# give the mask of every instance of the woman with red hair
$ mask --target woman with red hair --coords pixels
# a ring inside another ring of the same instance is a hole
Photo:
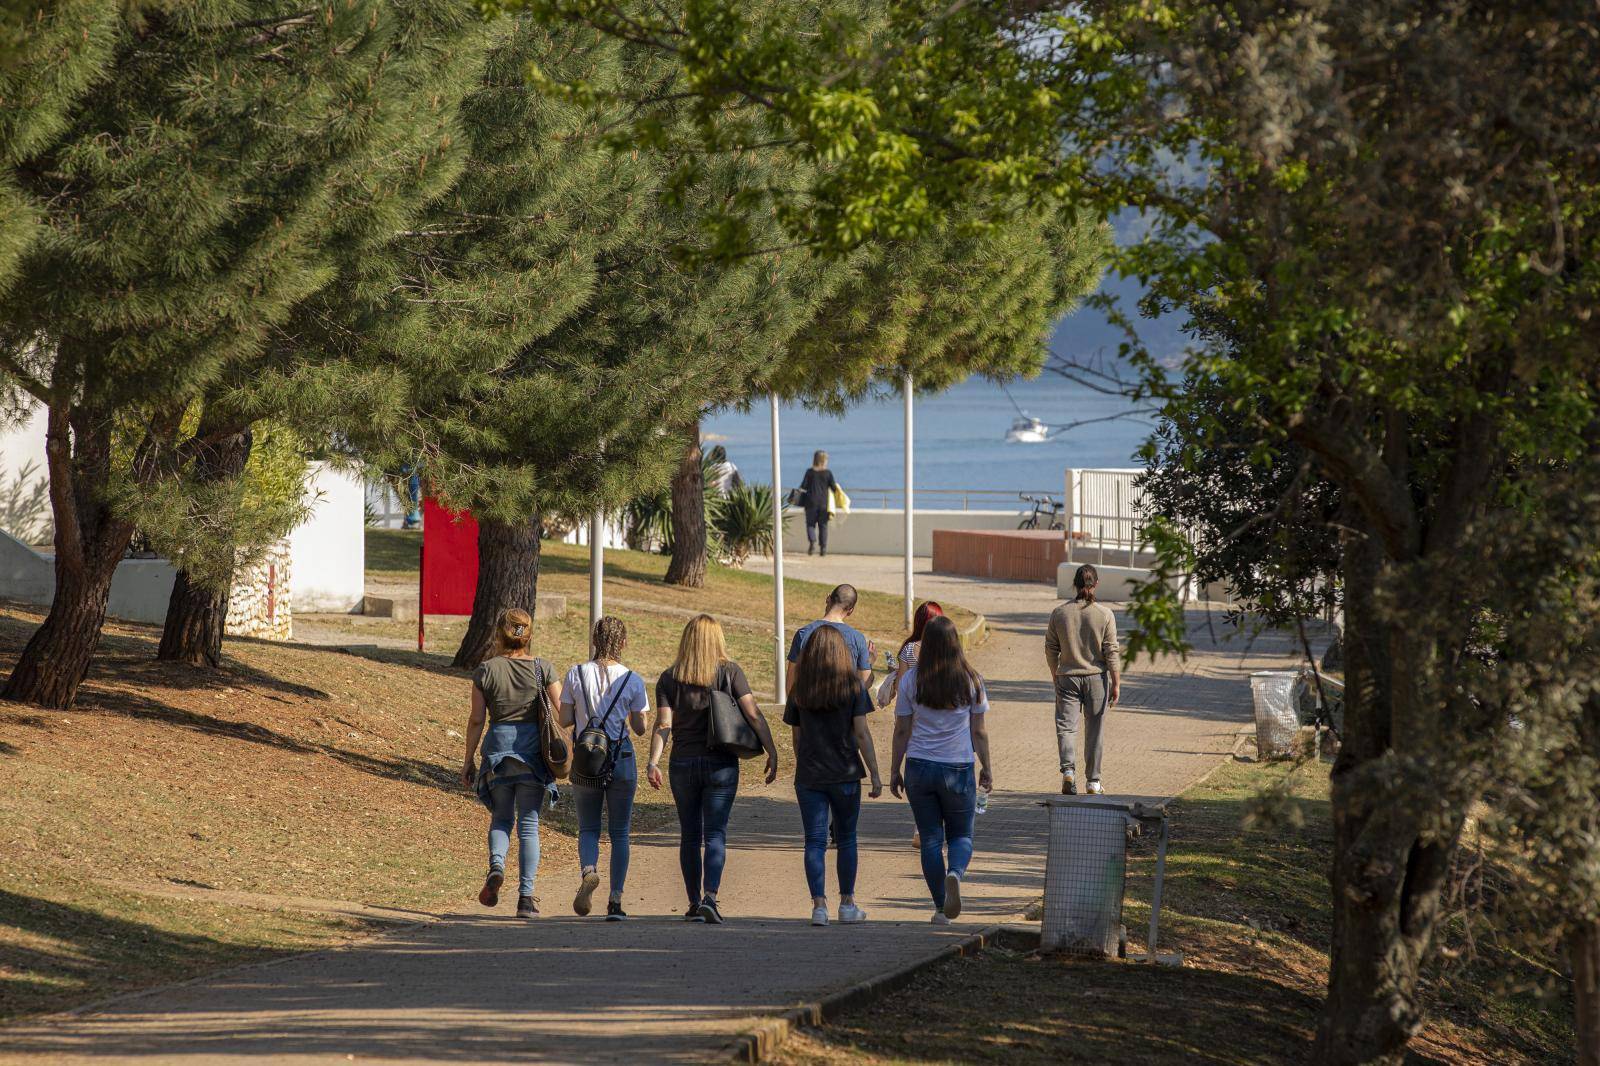
[[[880,707],[886,706],[896,698],[899,680],[916,661],[922,638],[928,622],[934,618],[943,617],[945,613],[939,603],[930,600],[920,604],[914,615],[912,631],[899,648],[894,666],[894,672],[879,688],[877,702]]]

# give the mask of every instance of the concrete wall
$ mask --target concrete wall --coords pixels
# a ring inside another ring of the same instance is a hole
[[[117,565],[108,599],[108,614],[113,617],[131,621],[163,623],[175,576],[174,568],[164,559],[125,559]],[[0,532],[0,597],[48,608],[53,598],[54,590],[53,558],[49,555],[37,552],[7,533]]]
[[[829,523],[829,551],[840,554],[899,556],[904,552],[903,509],[857,509],[846,515],[836,515]],[[934,529],[1015,530],[1024,516],[1016,511],[955,511],[918,509],[914,516],[913,554],[920,557],[932,556],[932,533]],[[795,511],[787,515],[785,526],[785,549],[790,552],[804,551],[807,543],[803,512]]]
[[[1141,566],[1132,567],[1095,564],[1099,577],[1097,599],[1107,602],[1125,602],[1132,599],[1133,581],[1149,581],[1151,571]],[[1233,603],[1231,592],[1224,586],[1217,584],[1197,586],[1189,579],[1174,579],[1173,586],[1179,593],[1180,602],[1189,603],[1198,602]],[[1057,595],[1064,599],[1072,599],[1076,593],[1072,581],[1078,565],[1093,560],[1079,560],[1061,564],[1057,571]]]
[[[311,507],[311,515],[288,535],[293,579],[293,610],[297,612],[346,612],[358,610],[364,593],[364,511],[365,485],[356,471],[337,470],[325,464],[314,465],[307,483],[307,493]]]

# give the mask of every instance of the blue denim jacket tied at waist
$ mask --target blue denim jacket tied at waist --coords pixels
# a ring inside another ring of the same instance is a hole
[[[481,760],[474,789],[479,799],[489,811],[494,809],[490,786],[505,783],[536,782],[544,786],[553,802],[557,794],[555,782],[542,758],[539,722],[517,721],[490,724],[486,731],[480,749]],[[495,772],[502,762],[513,757],[527,766],[529,771],[495,777]]]

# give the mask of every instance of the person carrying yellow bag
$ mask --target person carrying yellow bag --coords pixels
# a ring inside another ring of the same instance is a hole
[[[848,514],[850,509],[850,499],[839,484],[835,481],[828,498],[828,513],[830,518],[836,514]]]
[[[814,453],[813,462],[803,477],[798,492],[799,501],[804,508],[809,555],[817,552],[819,547],[822,555],[827,555],[828,537],[828,523],[834,512],[848,510],[848,499],[839,487],[832,471],[828,469],[828,454],[819,450]],[[842,508],[835,496],[843,498]]]

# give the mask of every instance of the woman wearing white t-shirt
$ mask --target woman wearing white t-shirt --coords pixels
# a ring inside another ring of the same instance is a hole
[[[919,830],[922,868],[935,908],[934,923],[946,924],[961,913],[960,886],[972,854],[977,788],[992,789],[993,782],[984,714],[988,709],[982,680],[966,661],[955,626],[946,616],[929,619],[914,663],[898,685],[890,789],[895,796],[906,795]],[[973,771],[974,757],[982,766],[975,782]]]
[[[637,783],[636,759],[629,733],[644,735],[649,704],[644,680],[619,661],[627,643],[625,625],[616,617],[604,616],[596,622],[592,636],[594,659],[571,667],[563,684],[559,721],[577,737],[589,726],[591,717],[598,719],[608,736],[620,745],[609,786],[603,789],[574,782],[572,786],[579,823],[578,846],[581,868],[581,883],[574,899],[574,912],[581,916],[590,914],[592,895],[599,883],[598,862],[602,810],[605,814],[610,845],[608,921],[619,921],[627,917],[621,904],[630,857],[630,824]]]

